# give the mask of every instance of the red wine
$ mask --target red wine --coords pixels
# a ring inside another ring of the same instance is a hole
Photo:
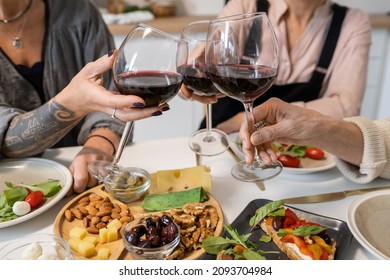
[[[183,83],[189,88],[193,90],[195,94],[202,96],[213,96],[219,92],[217,88],[213,84],[205,72],[205,69],[203,69],[189,65],[185,66],[178,67],[178,72],[182,74],[184,77]]]
[[[269,89],[272,85],[277,73],[276,69],[264,66],[248,65],[213,65],[208,68],[208,75],[218,90],[232,98],[236,99],[245,103],[253,101]]]
[[[135,72],[125,73],[117,76],[115,84],[119,92],[124,95],[136,95],[144,99],[145,103],[145,107],[149,107],[158,106],[172,99],[178,92],[183,80],[183,76],[179,74],[171,72],[145,71]]]

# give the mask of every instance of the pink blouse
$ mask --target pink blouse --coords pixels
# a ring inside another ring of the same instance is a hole
[[[333,57],[324,80],[320,94],[321,98],[308,102],[293,102],[293,104],[315,110],[319,112],[337,117],[345,117],[359,115],[366,85],[369,54],[369,50],[371,43],[371,25],[367,14],[357,8],[349,8],[347,12]],[[270,5],[268,13],[271,22],[274,26],[280,49],[280,58],[279,71],[275,84],[280,85],[301,82],[308,82],[312,74],[320,55],[328,27],[332,18],[331,7],[333,1],[325,0],[323,5],[316,10],[306,29],[297,43],[289,54],[286,32],[286,24],[284,16],[288,8],[284,0],[269,0]],[[219,15],[221,17],[236,14],[256,12],[256,0],[230,0]]]

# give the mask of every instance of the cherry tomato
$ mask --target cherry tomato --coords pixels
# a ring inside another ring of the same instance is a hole
[[[306,149],[305,154],[306,156],[312,159],[316,159],[318,160],[324,158],[325,154],[323,150],[319,149],[320,148],[311,147]]]
[[[43,192],[41,191],[34,191],[27,195],[24,201],[28,202],[30,205],[31,209],[33,209],[37,207],[43,202],[44,196]]]
[[[278,159],[282,164],[285,168],[286,167],[298,168],[300,164],[300,160],[299,158],[288,155],[281,154],[278,158]]]

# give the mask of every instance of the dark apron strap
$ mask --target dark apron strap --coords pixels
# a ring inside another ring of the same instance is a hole
[[[322,84],[324,78],[333,56],[334,51],[336,47],[341,30],[342,24],[346,14],[347,8],[343,6],[337,4],[333,4],[332,9],[333,7],[333,15],[331,24],[329,28],[325,42],[322,51],[321,55],[316,67],[315,71],[314,71],[310,81],[311,82]]]

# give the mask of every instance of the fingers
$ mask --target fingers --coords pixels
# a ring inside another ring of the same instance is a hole
[[[77,158],[76,156],[76,158],[72,163],[69,168],[73,176],[73,192],[76,193],[80,193],[84,192],[87,188],[90,188],[96,186],[98,182],[93,176],[91,176],[87,170],[87,163],[79,157]]]
[[[115,49],[111,49],[108,54],[103,56],[96,60],[87,64],[80,72],[90,78],[100,75],[106,72],[112,68],[115,59],[117,54],[117,50]]]

